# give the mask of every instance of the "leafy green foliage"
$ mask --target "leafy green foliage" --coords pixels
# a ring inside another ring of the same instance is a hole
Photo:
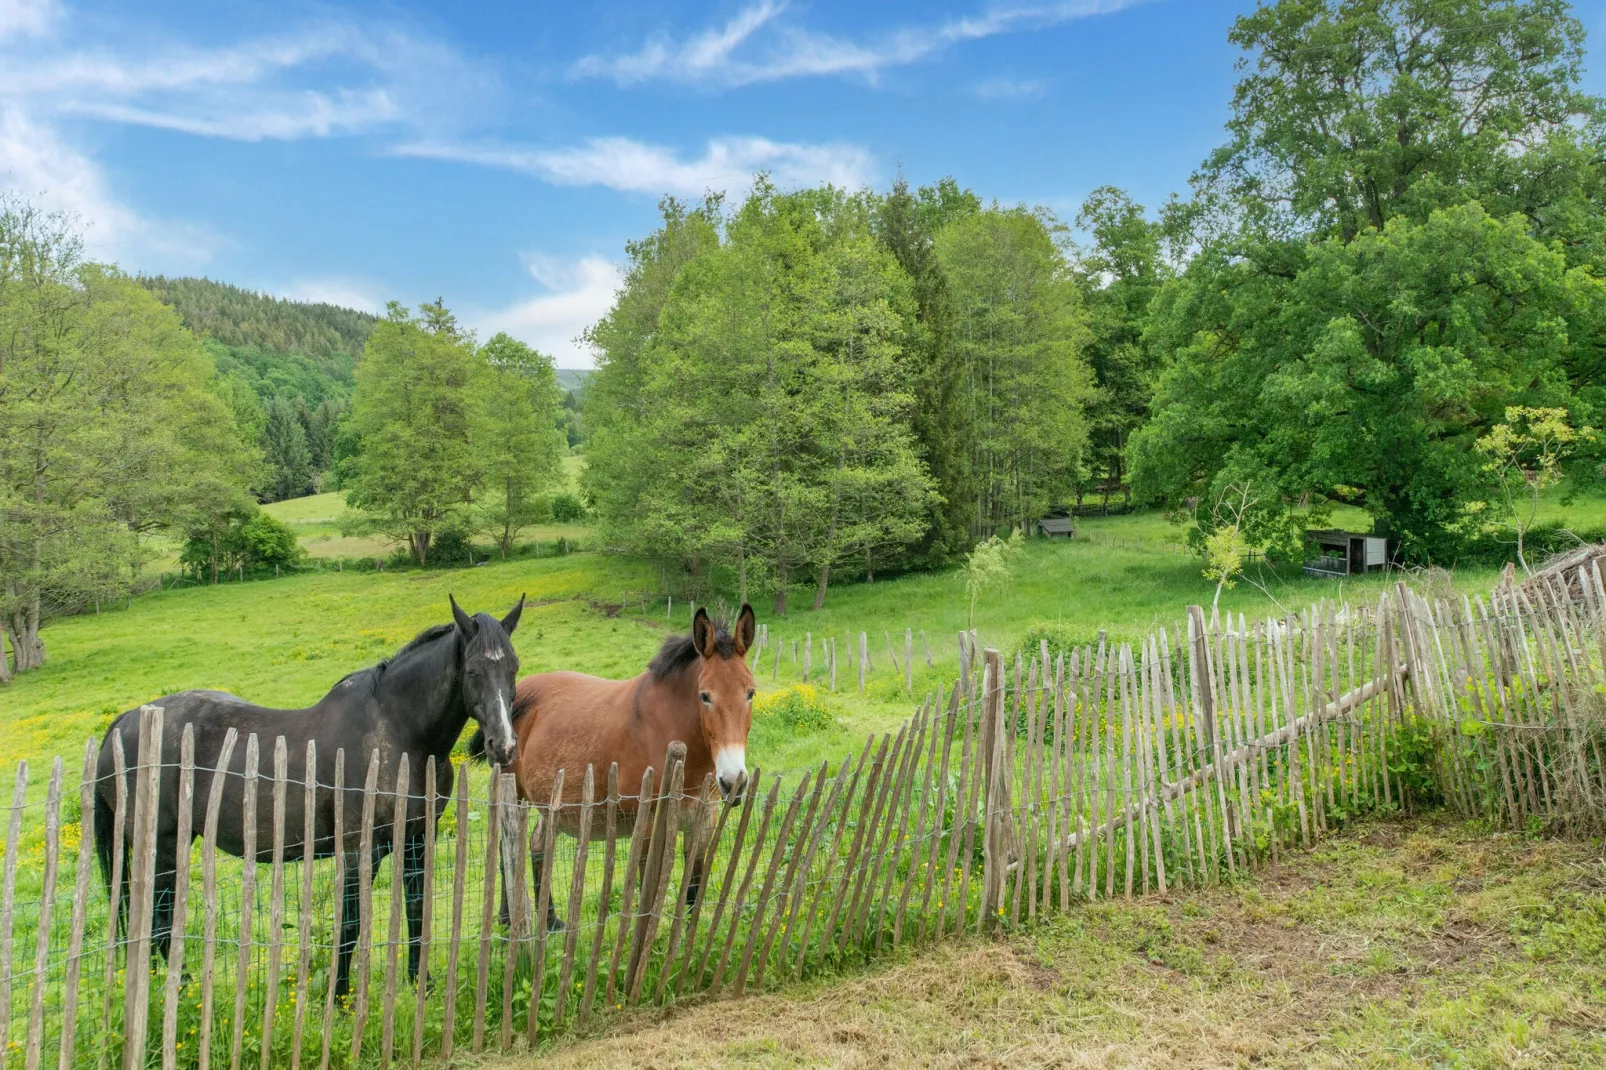
[[[180,565],[193,572],[197,581],[216,583],[229,574],[254,575],[293,570],[305,564],[306,553],[300,546],[294,530],[278,519],[249,504],[231,511],[211,524],[188,531],[180,553]]]
[[[557,428],[560,410],[560,399],[551,359],[505,334],[497,334],[480,349],[480,357],[488,367],[479,400],[475,436],[485,460],[484,482],[480,489],[476,513],[480,528],[493,534],[505,558],[522,529],[543,521],[552,509],[540,493],[561,478],[564,442]]]
[[[963,371],[961,408],[971,416],[964,435],[970,470],[976,475],[971,511],[974,538],[989,537],[1005,524],[1021,528],[1074,493],[1087,432],[1083,409],[1091,394],[1092,380],[1081,354],[1088,334],[1080,293],[1052,234],[1051,221],[1023,208],[993,209],[955,219],[937,235],[936,252],[948,282],[953,321],[953,345]]]
[[[38,629],[49,615],[73,612],[126,593],[147,553],[143,535],[234,507],[256,474],[254,453],[240,438],[229,407],[215,388],[214,369],[203,348],[171,312],[137,283],[111,268],[81,261],[79,240],[67,221],[10,198],[0,198],[0,429],[0,620],[10,635],[18,671],[42,665],[45,650]]]
[[[351,530],[374,530],[407,543],[419,565],[427,564],[431,540],[442,530],[466,528],[469,503],[490,459],[472,443],[479,399],[489,370],[440,304],[422,306],[417,317],[393,301],[385,320],[372,332],[359,369],[348,429],[354,447],[341,472],[352,510]]]

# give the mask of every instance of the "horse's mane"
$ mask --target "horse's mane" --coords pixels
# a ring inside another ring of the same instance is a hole
[[[647,668],[655,681],[661,681],[691,665],[700,654],[692,634],[681,634],[667,637]],[[728,658],[736,655],[734,640],[726,623],[722,621],[715,621],[715,647],[718,654]]]
[[[373,684],[377,686],[386,669],[398,659],[426,644],[452,631],[455,626],[454,622],[431,626],[423,630],[393,655],[383,659],[372,666],[354,671],[341,679],[340,683],[365,674],[371,674]]]

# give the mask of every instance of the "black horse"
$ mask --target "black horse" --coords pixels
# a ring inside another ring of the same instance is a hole
[[[350,961],[358,930],[359,861],[363,790],[370,757],[377,749],[380,764],[372,841],[373,868],[394,849],[395,785],[401,755],[409,757],[410,783],[401,866],[410,936],[409,974],[416,979],[420,952],[425,822],[423,781],[427,758],[434,756],[438,798],[450,798],[454,776],[448,755],[471,717],[490,741],[493,760],[508,765],[517,751],[509,714],[519,662],[510,640],[524,605],[523,597],[501,622],[484,613],[468,616],[450,599],[454,622],[426,629],[393,657],[343,678],[317,705],[299,711],[258,707],[222,691],[187,691],[154,700],[164,711],[152,931],[153,950],[166,956],[170,946],[176,859],[189,856],[190,843],[177,843],[178,767],[183,727],[193,724],[195,759],[193,836],[198,834],[228,729],[237,732],[218,811],[217,846],[244,858],[244,771],[247,735],[259,737],[262,776],[272,776],[274,740],[283,735],[288,747],[287,778],[293,783],[305,783],[307,742],[315,741],[317,785],[313,858],[332,857],[338,848],[345,858],[344,902],[335,983],[337,996],[348,992]],[[139,711],[130,709],[114,721],[100,749],[94,819],[96,848],[109,894],[116,783],[112,738],[121,735],[130,800],[133,796],[139,744]],[[284,858],[305,858],[303,791],[288,790],[285,797]],[[273,809],[267,783],[258,784],[254,860],[272,861]],[[343,819],[337,846],[333,791],[336,751],[345,750]],[[117,901],[118,917],[126,912],[129,889],[126,866]],[[125,852],[131,843],[131,819],[125,822]]]

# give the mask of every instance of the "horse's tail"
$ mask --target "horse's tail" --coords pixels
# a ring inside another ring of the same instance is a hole
[[[112,866],[113,840],[115,832],[115,812],[98,789],[94,795],[94,805],[93,822],[95,846],[102,882],[107,892],[112,913],[114,933],[121,933],[123,915],[122,888],[112,889]]]
[[[469,760],[484,764],[487,760],[485,734],[483,728],[476,728],[468,743],[467,749]]]

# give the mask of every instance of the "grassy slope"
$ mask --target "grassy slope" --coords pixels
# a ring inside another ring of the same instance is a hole
[[[609,1026],[603,1037],[559,1042],[541,1063],[553,1067],[1036,1066],[1267,1067],[1434,1066],[1606,1066],[1606,865],[1600,845],[1527,840],[1430,815],[1425,821],[1369,822],[1253,880],[1192,895],[1089,905],[999,941],[968,938],[850,978],[828,977],[782,994],[697,1007],[666,1018],[648,1010]]]
[[[342,536],[338,521],[345,509],[344,496],[339,492],[328,492],[264,505],[263,510],[287,524],[296,532],[300,542],[311,556],[328,558],[385,557],[396,547],[393,541],[379,537]],[[525,530],[520,541],[552,542],[559,538],[582,539],[590,532],[586,526],[571,524],[549,524]],[[583,456],[568,455],[563,458],[564,472],[563,490],[575,491],[584,463]]]
[[[58,621],[46,631],[50,660],[44,672],[25,675],[1,694],[0,760],[60,755],[75,761],[85,736],[99,732],[110,715],[173,690],[218,687],[267,705],[310,704],[346,673],[387,656],[423,627],[447,619],[446,594],[452,591],[468,608],[504,611],[522,591],[535,601],[516,639],[525,672],[567,668],[623,678],[638,673],[671,626],[662,599],[648,602],[658,577],[647,565],[595,554],[577,554],[444,572],[320,573],[252,583],[159,592],[136,599],[132,608]],[[913,699],[954,678],[957,665],[953,635],[966,626],[965,596],[957,573],[946,572],[836,588],[821,613],[811,612],[801,591],[786,618],[771,618],[766,599],[758,610],[786,652],[777,676],[771,647],[757,671],[762,690],[796,683],[801,669],[791,661],[791,641],[813,633],[818,675],[823,636],[837,636],[841,669],[835,728],[800,738],[760,725],[751,758],[774,772],[837,758],[860,745],[868,729],[890,726],[909,713]],[[1141,516],[1082,522],[1087,541],[1031,544],[1012,589],[989,596],[977,609],[975,622],[985,642],[1008,650],[1031,622],[1065,621],[1090,638],[1103,626],[1116,638],[1135,638],[1158,626],[1175,626],[1186,602],[1209,602],[1214,586],[1201,578],[1196,559],[1159,549],[1176,531],[1155,516]],[[1264,591],[1245,583],[1222,595],[1223,608],[1255,615],[1302,607],[1322,596],[1375,599],[1389,580],[1380,575],[1346,584],[1266,575]],[[901,662],[905,627],[916,629],[917,669],[912,696],[890,669],[883,632],[892,632]],[[870,633],[873,672],[868,696],[856,695],[856,673],[845,654],[860,630]],[[1493,571],[1457,576],[1474,589],[1493,582]],[[926,668],[918,635],[926,630],[937,666]],[[684,604],[676,600],[673,627],[685,626]]]

